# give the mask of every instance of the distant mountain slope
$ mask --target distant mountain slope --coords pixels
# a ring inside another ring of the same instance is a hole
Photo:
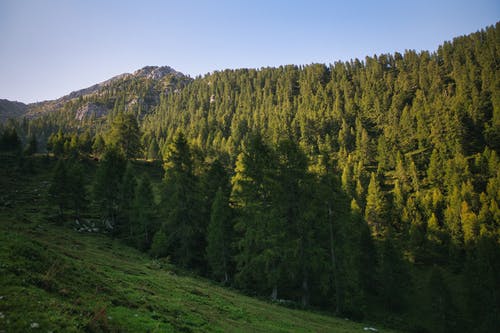
[[[7,99],[0,99],[0,123],[7,121],[10,118],[17,118],[21,117],[26,113],[27,109],[28,106],[25,104],[20,102],[5,100]]]
[[[80,121],[87,117],[93,116],[97,118],[104,116],[114,107],[117,99],[124,103],[120,107],[141,107],[143,111],[147,111],[154,105],[158,104],[161,93],[168,94],[191,80],[190,78],[168,66],[146,66],[132,73],[124,73],[113,77],[105,81],[80,90],[74,91],[69,94],[58,99],[27,104],[5,100],[0,100],[0,122],[4,122],[10,118],[20,118],[24,116],[31,118],[36,118],[49,113],[65,110],[74,113],[74,119]]]

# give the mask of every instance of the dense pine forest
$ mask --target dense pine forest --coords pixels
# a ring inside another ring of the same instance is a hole
[[[89,93],[38,106],[28,117],[2,123],[0,149],[19,158],[18,167],[26,173],[38,172],[29,165],[32,158],[57,159],[47,193],[57,223],[103,232],[145,252],[239,290],[291,306],[312,308],[354,319],[370,319],[415,332],[492,332],[500,326],[500,76],[500,22],[483,30],[442,44],[434,53],[426,51],[385,54],[331,64],[291,65],[274,68],[223,70],[192,79],[175,72],[158,79],[145,76],[126,76]],[[97,108],[103,112],[80,112]]]

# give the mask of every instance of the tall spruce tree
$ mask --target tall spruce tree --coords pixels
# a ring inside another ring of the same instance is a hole
[[[124,156],[117,148],[109,148],[104,154],[99,164],[95,177],[92,189],[92,194],[93,202],[96,207],[99,214],[103,221],[105,228],[115,231],[118,224],[118,220],[120,213],[120,201],[121,185],[126,166],[126,161]]]
[[[70,165],[67,172],[68,186],[69,186],[67,195],[68,197],[70,207],[74,210],[76,218],[79,219],[81,216],[82,212],[86,209],[88,204],[87,193],[84,168],[81,163],[77,161],[73,161]]]
[[[237,246],[238,252],[236,259],[238,269],[237,282],[241,287],[258,286],[259,291],[272,290],[271,298],[277,297],[280,274],[278,265],[282,259],[281,254],[277,245],[283,238],[284,229],[279,226],[280,221],[277,216],[277,212],[273,202],[272,194],[275,184],[276,157],[271,148],[265,144],[261,136],[255,134],[248,141],[239,155],[236,164],[235,174],[232,179],[232,188],[231,199],[234,203],[238,214],[235,227],[238,234]]]
[[[372,232],[375,237],[381,237],[385,233],[387,228],[386,213],[386,202],[378,181],[375,174],[372,171],[366,199],[365,218],[367,222],[371,228]]]
[[[131,236],[134,238],[136,246],[141,250],[145,251],[150,248],[154,235],[159,228],[158,222],[156,205],[154,199],[150,178],[147,174],[143,174],[139,179],[136,187],[134,195],[131,226],[132,234]]]
[[[135,191],[137,184],[134,167],[130,161],[128,161],[120,183],[119,194],[119,218],[117,222],[115,233],[126,239],[132,240],[133,236],[132,233],[133,227],[134,201]]]
[[[71,190],[70,185],[68,179],[68,172],[66,164],[63,159],[59,159],[53,171],[51,183],[48,190],[49,197],[49,201],[50,201],[58,206],[58,210],[59,216],[62,219],[64,215],[64,210],[69,207],[70,201],[69,195]]]
[[[209,267],[212,275],[215,279],[224,283],[228,283],[230,278],[231,253],[232,231],[232,214],[229,205],[229,199],[221,187],[216,193],[212,206],[210,220],[207,230],[207,246],[206,253]]]
[[[106,142],[115,147],[128,159],[141,156],[141,152],[142,148],[140,138],[141,136],[139,127],[135,116],[130,113],[119,113],[113,120]]]
[[[166,232],[167,245],[166,253],[169,253],[174,261],[184,267],[188,268],[199,268],[203,267],[205,247],[204,225],[200,219],[200,211],[199,194],[197,180],[194,174],[194,169],[193,160],[190,147],[183,133],[178,132],[169,146],[165,158],[165,167],[164,188],[162,202],[163,212],[165,219],[162,228],[157,232]]]

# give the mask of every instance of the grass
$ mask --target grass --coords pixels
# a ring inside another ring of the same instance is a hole
[[[92,233],[80,233],[68,226],[59,226],[50,219],[52,209],[44,199],[47,186],[48,172],[36,172],[30,176],[20,176],[9,168],[3,168],[0,180],[0,185],[4,190],[0,199],[0,332],[27,332],[31,331],[50,332],[288,332],[363,332],[364,326],[372,326],[318,313],[287,308],[279,305],[249,297],[202,278],[190,276],[165,261],[153,260],[148,256],[104,235]],[[35,162],[35,169],[41,169],[36,163],[53,163],[40,160]],[[395,332],[377,327],[382,332]]]

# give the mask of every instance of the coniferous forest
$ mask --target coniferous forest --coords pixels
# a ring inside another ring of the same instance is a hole
[[[71,225],[92,224],[101,232],[177,266],[248,294],[293,306],[318,310],[357,320],[367,319],[414,332],[494,332],[500,325],[500,22],[481,31],[443,43],[437,50],[377,55],[333,64],[288,65],[275,68],[224,70],[191,79],[176,72],[159,79],[131,76],[115,80],[98,91],[43,106],[29,116],[0,125],[2,154],[14,154],[19,160],[19,168],[36,174],[28,161],[36,157],[54,161],[47,195],[56,223]],[[76,117],[77,111],[95,104],[107,112]]]

